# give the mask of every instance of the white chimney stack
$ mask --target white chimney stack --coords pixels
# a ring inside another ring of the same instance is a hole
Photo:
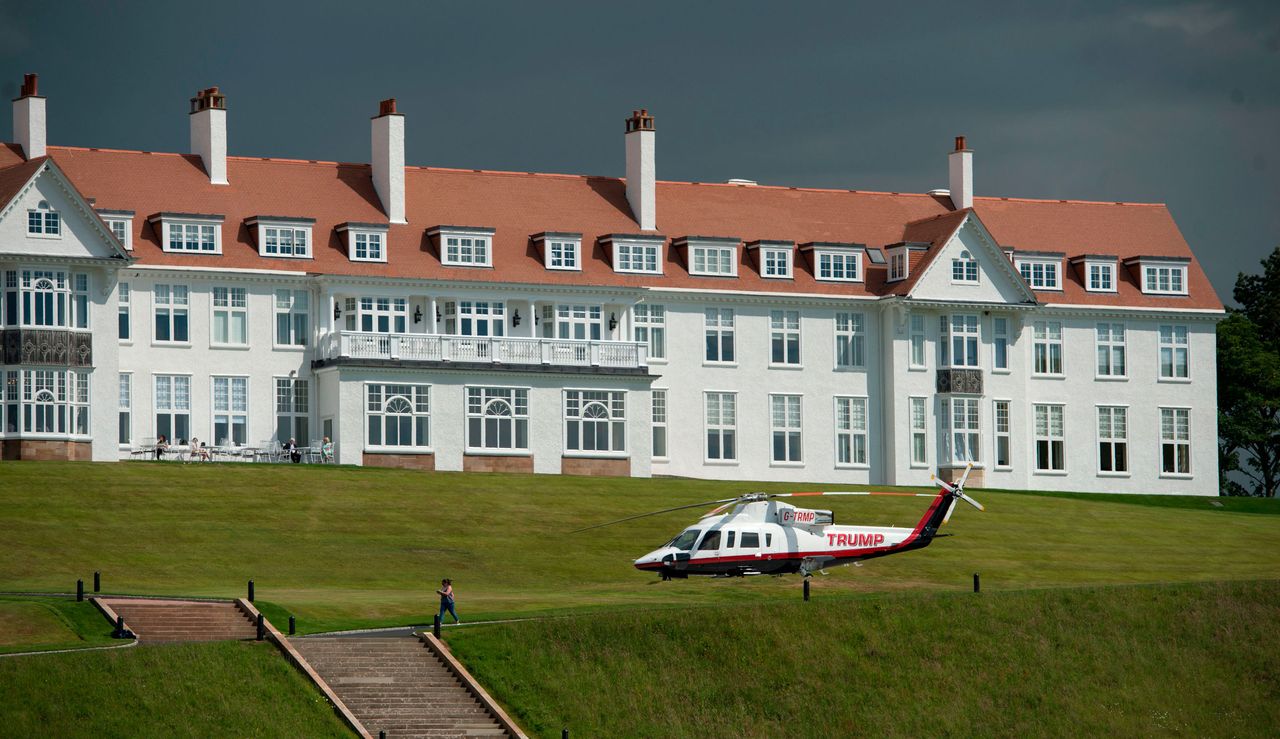
[[[21,147],[25,158],[29,160],[46,155],[46,99],[38,94],[38,74],[25,74],[20,96],[13,100],[13,130],[16,141]]]
[[[956,210],[973,207],[973,174],[972,151],[966,148],[965,136],[956,136],[955,141],[955,150],[949,154],[950,197]]]
[[[227,185],[227,128],[225,102],[225,96],[219,93],[219,87],[211,87],[198,92],[196,97],[191,98],[191,111],[189,115],[190,129],[190,153],[200,156],[211,183],[215,185]]]
[[[644,108],[634,112],[626,122],[626,195],[634,217],[642,230],[656,230],[655,148],[655,137],[654,118]]]
[[[379,115],[372,119],[372,175],[375,188],[390,222],[400,224],[406,223],[405,188],[405,140],[404,115],[396,113],[396,100],[392,98],[380,102]]]

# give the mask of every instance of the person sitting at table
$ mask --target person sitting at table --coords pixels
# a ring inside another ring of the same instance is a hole
[[[210,456],[206,447],[199,442],[198,438],[193,437],[190,441],[189,446],[189,460],[194,461],[210,461]]]
[[[325,436],[321,448],[321,456],[322,462],[328,463],[333,461],[333,455],[334,451],[333,444],[329,437]]]
[[[168,438],[162,434],[157,439],[154,452],[156,460],[161,460],[164,452],[168,449],[169,445]]]
[[[295,439],[291,437],[285,445],[283,445],[283,451],[288,453],[293,463],[300,463],[302,456]]]

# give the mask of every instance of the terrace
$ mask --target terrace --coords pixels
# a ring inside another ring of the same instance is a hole
[[[487,337],[432,334],[407,334],[352,331],[339,331],[328,334],[323,342],[319,364],[341,363],[348,364],[394,362],[426,363],[446,365],[499,365],[532,370],[570,368],[645,372],[648,365],[647,346],[642,342],[511,337]]]

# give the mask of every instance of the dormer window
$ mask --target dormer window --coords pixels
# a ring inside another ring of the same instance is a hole
[[[132,220],[134,216],[134,211],[112,210],[98,209],[97,212],[114,236],[126,250],[132,250]]]
[[[893,251],[889,254],[888,261],[888,281],[899,281],[906,278],[908,261],[907,257],[906,248]]]
[[[1116,291],[1115,278],[1115,264],[1107,262],[1086,262],[1087,272],[1087,290],[1097,292],[1112,292]]]
[[[28,235],[48,238],[61,238],[61,222],[59,212],[51,208],[48,202],[41,200],[35,209],[28,209]]]
[[[260,255],[270,257],[297,258],[308,258],[312,257],[311,246],[311,235],[314,219],[306,218],[289,218],[265,216],[257,216],[245,222],[251,228],[256,228]]]
[[[1183,295],[1187,294],[1186,283],[1186,273],[1187,267],[1183,265],[1144,264],[1142,272],[1143,276],[1143,292],[1151,294],[1168,294]]]
[[[582,267],[581,250],[581,233],[544,232],[533,236],[533,240],[541,246],[544,260],[544,267],[549,270],[580,271]]]
[[[959,256],[952,259],[952,283],[977,284],[979,280],[978,262],[967,249],[960,252]]]
[[[359,223],[349,222],[338,225],[337,231],[345,236],[347,240],[348,253],[350,261],[371,262],[386,262],[388,258],[387,238],[389,229],[386,224]]]
[[[438,226],[428,231],[428,236],[438,240],[441,263],[447,266],[478,267],[492,267],[492,238],[495,233],[493,229],[449,226]]]
[[[802,248],[813,253],[815,275],[818,280],[823,281],[858,282],[862,281],[862,266],[863,246],[858,244],[820,243],[813,243],[802,246]]]
[[[1063,255],[1057,254],[1035,255],[1027,256],[1023,253],[1019,252],[1015,258],[1017,267],[1022,277],[1033,290],[1061,290],[1061,260]]]
[[[690,237],[679,238],[673,242],[673,247],[685,250],[689,274],[699,276],[736,277],[738,272],[738,246],[740,242],[737,238]]]
[[[665,243],[665,237],[644,235],[608,235],[602,240],[611,250],[612,265],[615,272],[622,273],[654,274],[663,275],[663,247]]]
[[[749,250],[756,250],[758,270],[762,277],[773,279],[792,279],[794,275],[794,254],[795,246],[794,242],[784,241],[752,241],[745,246]]]
[[[162,235],[162,247],[164,251],[178,253],[221,254],[221,228],[224,218],[219,215],[172,213],[160,213],[150,217],[149,221],[154,225],[158,224],[158,229]]]

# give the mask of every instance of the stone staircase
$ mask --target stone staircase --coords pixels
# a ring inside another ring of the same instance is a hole
[[[232,601],[215,602],[135,599],[131,598],[104,598],[100,600],[117,614],[123,617],[128,628],[144,643],[196,641],[242,640],[256,638],[256,624]]]
[[[361,637],[355,638],[307,637],[290,639],[291,643],[373,736],[385,730],[388,739],[403,737],[481,737],[509,735],[488,709],[471,694],[444,662],[415,637]]]

